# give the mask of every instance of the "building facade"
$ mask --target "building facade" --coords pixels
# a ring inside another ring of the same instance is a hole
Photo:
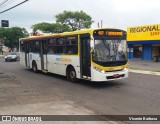
[[[131,59],[151,60],[153,60],[156,56],[160,54],[160,24],[156,24],[154,25],[147,25],[143,26],[129,27],[127,29],[127,34],[128,52],[128,58]]]

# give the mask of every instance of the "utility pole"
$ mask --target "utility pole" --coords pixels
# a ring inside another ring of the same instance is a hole
[[[99,23],[98,21],[98,28],[100,28]]]
[[[103,20],[101,20],[101,29],[103,26]]]
[[[103,26],[103,20],[101,20],[100,24],[98,21],[98,28],[102,28]]]

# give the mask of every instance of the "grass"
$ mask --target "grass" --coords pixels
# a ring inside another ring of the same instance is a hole
[[[160,72],[160,70],[155,70],[155,72]]]

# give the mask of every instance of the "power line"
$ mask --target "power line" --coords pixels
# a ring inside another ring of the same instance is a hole
[[[10,10],[24,3],[28,1],[29,0],[26,0],[10,8],[0,12],[0,14],[1,14]]]
[[[11,0],[6,3],[0,6],[0,9],[11,4],[15,2],[17,0]]]
[[[0,5],[1,6],[7,2],[8,2],[8,0],[4,0]]]

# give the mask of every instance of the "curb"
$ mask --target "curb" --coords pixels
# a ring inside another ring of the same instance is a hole
[[[160,76],[160,72],[156,72],[148,71],[139,70],[135,70],[129,69],[129,72],[142,74],[155,75]]]

